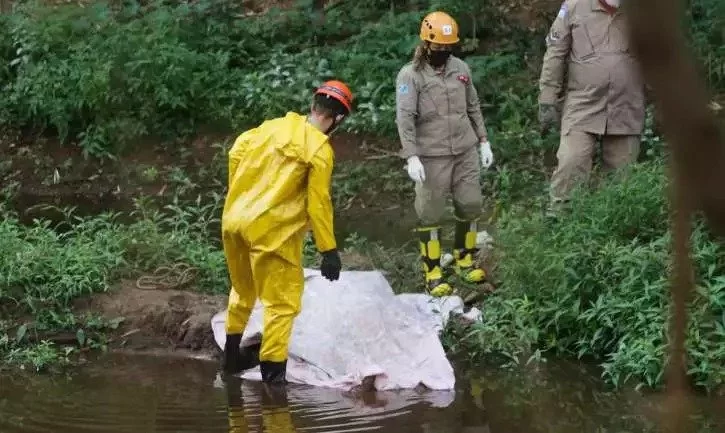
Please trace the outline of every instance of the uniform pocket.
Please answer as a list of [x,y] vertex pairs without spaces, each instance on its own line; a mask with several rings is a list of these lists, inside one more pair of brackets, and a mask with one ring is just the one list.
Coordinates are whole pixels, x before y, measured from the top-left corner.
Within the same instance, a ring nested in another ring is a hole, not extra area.
[[575,59],[582,60],[586,60],[595,56],[595,52],[590,35],[585,22],[580,22],[573,25],[572,34],[572,53]]
[[429,81],[424,84],[421,89],[419,99],[419,112],[421,119],[428,119],[440,115],[444,115],[447,110],[447,96],[445,87],[437,82]]
[[467,113],[467,107],[466,84],[457,78],[452,76],[447,83],[450,107],[450,112],[459,114],[463,113]]
[[630,49],[630,38],[628,32],[627,23],[625,18],[620,16],[616,18],[612,26],[612,29],[610,35],[610,40],[615,52],[629,53]]

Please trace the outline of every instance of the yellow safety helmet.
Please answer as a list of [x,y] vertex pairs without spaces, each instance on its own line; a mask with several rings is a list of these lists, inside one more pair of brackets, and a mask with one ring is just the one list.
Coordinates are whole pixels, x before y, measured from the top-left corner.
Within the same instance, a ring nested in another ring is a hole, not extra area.
[[437,11],[431,13],[424,17],[421,24],[420,35],[421,40],[441,44],[454,44],[459,42],[458,30],[458,26],[455,20],[449,15],[441,11]]

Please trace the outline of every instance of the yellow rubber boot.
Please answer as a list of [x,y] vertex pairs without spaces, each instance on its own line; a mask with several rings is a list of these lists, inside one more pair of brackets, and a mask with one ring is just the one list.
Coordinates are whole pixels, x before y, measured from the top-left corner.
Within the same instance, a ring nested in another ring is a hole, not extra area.
[[453,291],[452,287],[444,281],[440,262],[441,256],[441,250],[439,236],[439,227],[429,227],[427,228],[421,228],[417,229],[420,236],[420,247],[426,284],[426,288],[429,294],[435,297],[449,296]]
[[476,222],[458,220],[456,223],[455,232],[454,250],[455,266],[456,273],[467,282],[472,283],[479,283],[484,281],[486,276],[484,270],[475,265],[474,256],[477,251],[476,245],[477,229]]

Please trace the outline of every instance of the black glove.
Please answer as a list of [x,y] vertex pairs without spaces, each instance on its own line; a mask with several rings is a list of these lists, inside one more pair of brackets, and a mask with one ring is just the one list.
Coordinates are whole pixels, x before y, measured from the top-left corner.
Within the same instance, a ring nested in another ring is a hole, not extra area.
[[341,266],[341,260],[337,249],[333,249],[328,251],[321,253],[322,257],[322,261],[320,269],[322,275],[330,281],[334,281],[338,279],[340,274]]
[[561,119],[556,106],[551,104],[541,104],[539,107],[539,120],[542,132],[546,133],[554,127],[560,127],[560,123]]

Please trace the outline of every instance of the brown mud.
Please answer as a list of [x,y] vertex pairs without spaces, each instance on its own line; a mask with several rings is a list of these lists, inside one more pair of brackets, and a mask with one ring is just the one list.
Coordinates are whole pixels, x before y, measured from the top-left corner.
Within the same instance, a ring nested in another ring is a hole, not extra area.
[[226,296],[204,295],[188,291],[138,288],[135,281],[128,280],[121,283],[118,288],[107,293],[95,295],[77,302],[76,309],[79,313],[92,312],[110,320],[124,318],[119,327],[110,337],[109,349],[123,351],[176,354],[194,357],[214,358],[218,351],[210,325],[212,316],[226,307]]

